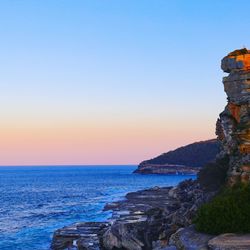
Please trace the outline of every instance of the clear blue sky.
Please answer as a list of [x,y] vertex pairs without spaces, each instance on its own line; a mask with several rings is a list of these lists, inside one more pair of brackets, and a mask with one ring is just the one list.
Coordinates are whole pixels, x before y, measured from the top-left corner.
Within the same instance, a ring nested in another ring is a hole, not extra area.
[[250,1],[223,0],[217,1],[123,0],[78,0],[11,0],[1,0],[0,5],[0,85],[1,89],[0,108],[1,123],[0,128],[0,164],[43,164],[128,163],[135,163],[183,144],[197,140],[213,138],[216,119],[226,104],[226,98],[221,81],[223,73],[220,69],[220,59],[230,51],[245,46],[250,48]]

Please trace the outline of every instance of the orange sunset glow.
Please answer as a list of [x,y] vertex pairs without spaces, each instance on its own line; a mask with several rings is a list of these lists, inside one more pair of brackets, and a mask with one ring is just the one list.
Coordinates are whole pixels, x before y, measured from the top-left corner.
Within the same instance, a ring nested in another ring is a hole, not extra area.
[[[1,141],[0,146],[0,161],[1,165],[15,165],[19,164],[24,165],[29,165],[36,164],[40,165],[53,164],[93,164],[93,157],[95,164],[115,164],[124,163],[128,164],[137,163],[142,159],[150,157],[165,151],[190,142],[202,140],[211,137],[210,131],[204,131],[200,125],[195,127],[191,124],[186,123],[184,127],[162,121],[158,123],[151,122],[149,119],[141,122],[132,122],[127,124],[123,121],[90,121],[86,122],[80,121],[76,123],[65,122],[64,124],[55,122],[51,124],[45,122],[37,124],[33,123],[28,124],[24,123],[12,124],[2,124],[0,132]],[[195,128],[196,134],[191,134]]]

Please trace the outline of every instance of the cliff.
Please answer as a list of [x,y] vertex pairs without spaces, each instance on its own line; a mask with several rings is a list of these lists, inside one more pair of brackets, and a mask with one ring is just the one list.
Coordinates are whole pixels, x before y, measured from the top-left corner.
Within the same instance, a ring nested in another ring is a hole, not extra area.
[[220,117],[217,122],[217,128],[216,130],[218,137],[222,144],[221,158],[225,155],[229,155],[230,161],[228,176],[228,182],[231,186],[239,182],[250,182],[250,51],[246,49],[241,49],[230,53],[222,59],[221,67],[224,72],[229,73],[229,75],[223,78],[224,89],[227,95],[228,102],[224,110],[220,115]]
[[209,162],[214,161],[220,149],[220,145],[216,139],[211,140],[203,141],[190,144],[176,149],[160,155],[152,159],[141,162],[138,167],[133,173],[148,174],[196,174],[200,169],[202,167]]
[[[195,228],[191,225],[193,220],[197,216],[197,212],[201,205],[210,201],[218,192],[219,188],[210,190],[204,187],[200,178],[194,181],[188,180],[180,183],[177,187],[153,188],[127,194],[124,200],[105,205],[105,210],[113,210],[112,216],[107,222],[91,222],[79,223],[57,230],[54,234],[51,246],[53,250],[73,249],[106,250],[178,250],[199,249],[222,250],[233,249],[238,250],[249,249],[250,235],[241,235],[227,234],[214,237],[214,236],[196,232]],[[222,80],[228,97],[228,103],[217,122],[216,133],[221,144],[222,148],[215,162],[204,167],[199,173],[205,173],[204,178],[213,184],[220,173],[219,168],[223,169],[226,164],[225,179],[231,185],[240,182],[250,182],[250,105],[250,51],[243,49],[228,54],[222,61],[222,69],[230,74]],[[180,167],[188,167],[199,168],[208,161],[213,160],[219,147],[214,140],[204,144],[192,144],[170,152],[140,164],[141,169],[147,165],[154,164],[158,168],[167,164],[167,168]],[[207,154],[207,147],[211,148],[211,143],[217,145]],[[218,218],[212,221],[212,227],[216,222]],[[222,217],[226,214],[223,207]],[[232,222],[230,217],[225,220]],[[237,214],[230,214],[231,217]]]

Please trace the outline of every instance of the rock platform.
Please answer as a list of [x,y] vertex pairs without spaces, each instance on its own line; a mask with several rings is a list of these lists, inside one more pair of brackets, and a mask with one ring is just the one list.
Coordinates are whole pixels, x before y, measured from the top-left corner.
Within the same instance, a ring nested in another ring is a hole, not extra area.
[[192,218],[200,205],[209,199],[211,195],[205,194],[200,188],[198,183],[192,180],[188,180],[181,183],[176,187],[155,187],[150,189],[129,193],[126,195],[124,200],[119,201],[107,204],[103,210],[112,210],[112,217],[106,222],[95,222],[77,223],[73,225],[59,229],[54,234],[51,247],[53,250],[74,249],[87,249],[91,250],[106,249],[118,249],[141,250],[159,249],[159,246],[163,247],[167,247],[170,236],[174,233],[181,227],[185,227],[191,224]]

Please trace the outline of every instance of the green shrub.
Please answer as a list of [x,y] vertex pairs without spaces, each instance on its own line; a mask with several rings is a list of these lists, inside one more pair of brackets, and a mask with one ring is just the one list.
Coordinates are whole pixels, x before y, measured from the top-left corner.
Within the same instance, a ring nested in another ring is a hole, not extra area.
[[208,191],[216,191],[220,189],[225,183],[229,166],[229,158],[230,157],[226,156],[223,158],[219,159],[215,162],[210,163],[206,165],[202,168],[198,174],[198,181],[202,187]]
[[250,185],[240,185],[232,188],[228,188],[223,191],[218,195],[209,203],[202,206],[198,211],[197,216],[194,221],[197,230],[202,232],[211,234],[232,233],[250,233]]

